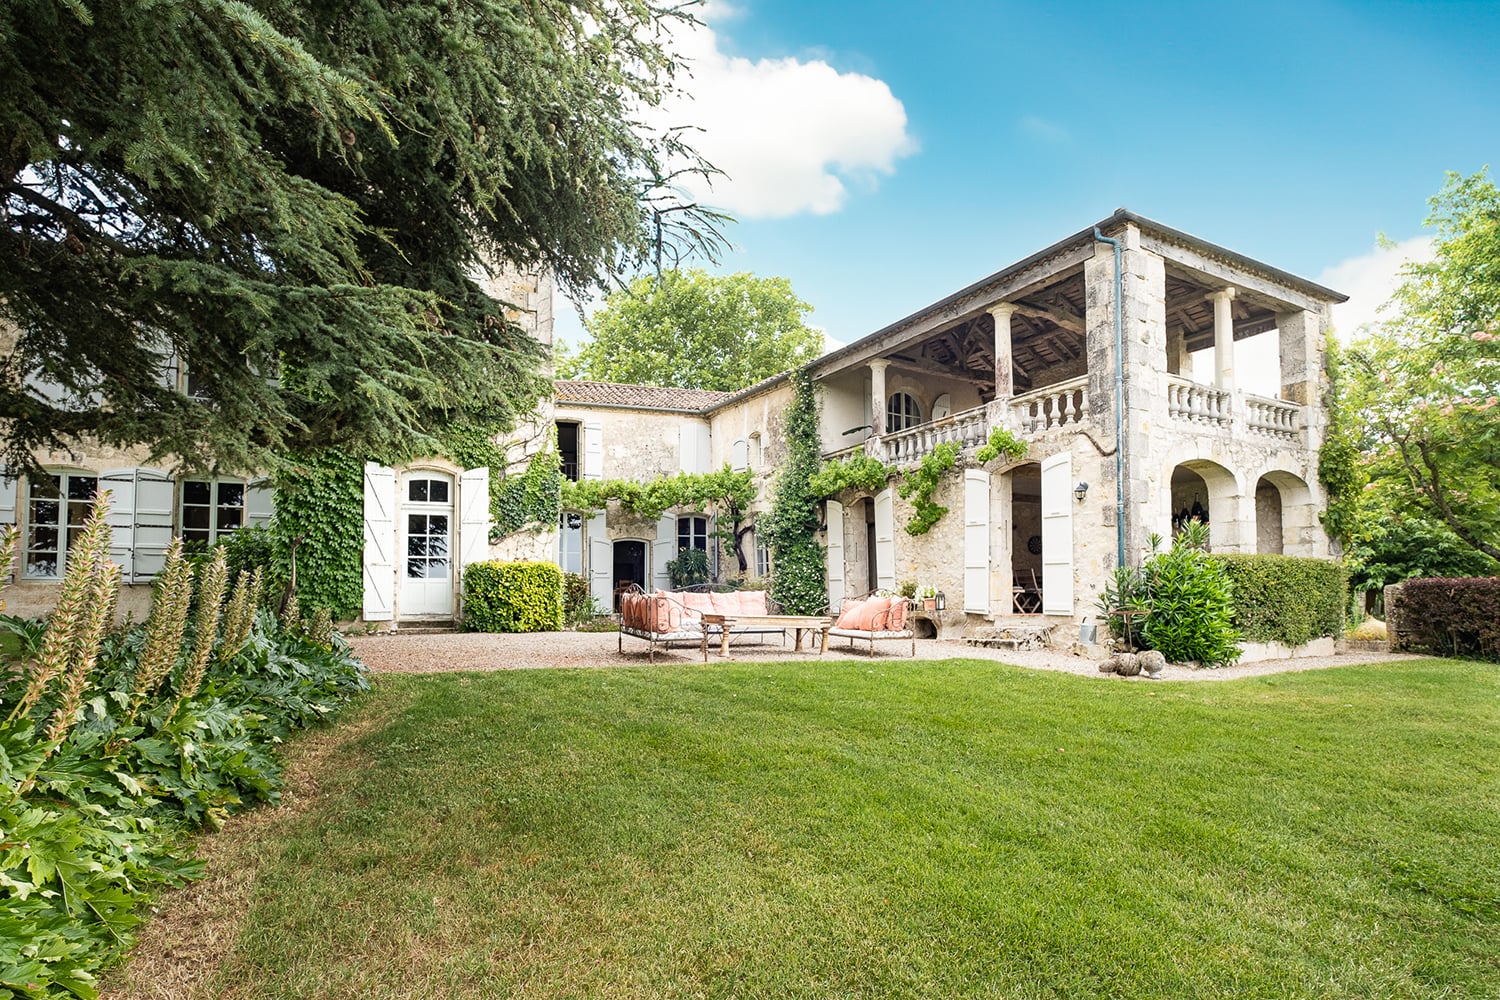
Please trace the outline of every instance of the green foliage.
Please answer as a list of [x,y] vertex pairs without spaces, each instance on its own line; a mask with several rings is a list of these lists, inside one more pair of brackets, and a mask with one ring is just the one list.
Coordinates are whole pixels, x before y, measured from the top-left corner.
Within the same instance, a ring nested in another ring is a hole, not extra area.
[[845,490],[856,490],[875,493],[885,489],[890,479],[898,474],[898,469],[862,452],[829,461],[811,478],[808,485],[813,494],[820,499],[832,498]]
[[786,414],[785,434],[788,448],[787,459],[777,474],[771,509],[759,522],[772,556],[773,580],[770,597],[789,614],[815,614],[827,608],[825,551],[815,538],[819,525],[819,498],[810,486],[819,469],[821,454],[817,401],[812,375],[805,369],[799,369],[790,375],[794,395]]
[[1325,342],[1325,367],[1328,377],[1328,387],[1324,399],[1327,422],[1319,457],[1318,476],[1327,493],[1327,507],[1320,517],[1328,533],[1346,547],[1360,528],[1360,495],[1369,478],[1359,451],[1356,425],[1346,406],[1346,362],[1337,338],[1330,333]]
[[974,456],[975,460],[981,464],[989,462],[1004,455],[1009,461],[1017,461],[1025,457],[1028,451],[1027,443],[1013,435],[1009,430],[1002,427],[995,427],[991,432],[986,443],[977,449]]
[[1500,575],[1500,563],[1458,538],[1446,525],[1412,502],[1412,495],[1402,480],[1384,477],[1371,483],[1358,496],[1357,528],[1345,547],[1345,560],[1348,567],[1351,590],[1360,591],[1381,588],[1414,577],[1459,577]]
[[585,511],[603,510],[613,501],[623,510],[656,521],[668,510],[681,508],[696,511],[712,511],[718,515],[716,533],[721,543],[735,554],[742,573],[747,567],[747,560],[742,550],[742,539],[749,529],[745,521],[748,509],[758,495],[754,473],[748,470],[734,471],[727,465],[718,471],[695,474],[681,473],[643,483],[627,480],[600,480],[562,481],[560,503],[562,509]]
[[491,489],[492,541],[525,529],[542,530],[556,527],[562,510],[562,492],[564,480],[561,470],[561,458],[555,450],[548,449],[533,456],[523,473],[497,479],[492,468]]
[[565,573],[563,577],[563,618],[565,627],[575,628],[585,624],[598,616],[599,612],[593,601],[590,583],[587,577],[579,574]]
[[1225,569],[1233,597],[1233,624],[1247,640],[1255,642],[1279,642],[1292,647],[1303,645],[1314,638],[1343,635],[1347,583],[1343,565],[1328,560],[1274,555],[1230,555],[1215,555],[1211,559]]
[[[279,630],[272,615],[249,612],[248,587],[230,605],[250,616],[228,645],[213,643],[218,615],[203,612],[217,583],[199,586],[197,620],[211,631],[195,635],[181,631],[193,590],[191,564],[173,547],[147,623],[121,629],[93,627],[104,618],[79,613],[71,597],[87,593],[98,607],[113,610],[118,580],[114,567],[86,558],[98,540],[87,530],[72,550],[58,606],[44,628],[37,658],[0,664],[0,873],[0,996],[97,996],[96,974],[127,951],[151,897],[159,890],[197,876],[200,870],[184,832],[221,823],[232,811],[278,798],[281,768],[272,751],[292,730],[327,718],[352,694],[366,687],[362,669],[339,638],[320,648]],[[187,666],[203,635],[211,636],[198,670]],[[203,575],[218,575],[210,562]]]
[[592,338],[574,354],[561,357],[558,369],[561,377],[727,391],[736,391],[815,359],[822,351],[822,335],[802,321],[812,307],[798,298],[786,278],[758,278],[746,272],[717,277],[696,269],[641,276],[624,289],[612,293],[586,323]]
[[913,516],[904,528],[909,535],[918,536],[927,533],[950,509],[931,501],[944,475],[955,466],[961,447],[957,442],[945,442],[937,445],[925,455],[916,467],[906,472],[897,489],[901,497],[910,499],[913,506]]
[[[477,5],[442,14],[423,4],[260,4],[204,0],[190,5],[23,3],[0,6],[0,81],[6,208],[0,228],[0,321],[22,333],[0,381],[7,464],[23,468],[38,448],[75,446],[85,438],[185,456],[189,465],[274,470],[285,455],[332,446],[360,454],[433,450],[434,427],[512,425],[546,386],[536,373],[542,352],[487,290],[487,262],[550,273],[575,297],[650,255],[660,239],[685,251],[719,244],[714,214],[674,202],[661,181],[673,170],[709,172],[675,132],[643,126],[644,112],[670,91],[677,60],[662,46],[688,14],[647,3],[616,5],[589,0]],[[164,349],[185,361],[207,394],[206,403],[181,396],[161,374]],[[66,399],[55,405],[25,392],[32,374],[61,385]]]
[[469,564],[463,570],[464,626],[467,631],[492,632],[522,632],[555,631],[562,629],[564,615],[562,571],[553,563],[529,561],[504,562],[486,561]]
[[[285,585],[285,579],[273,576],[277,553],[277,536],[270,527],[250,526],[221,536],[216,546],[226,551],[226,570],[230,579],[237,579],[242,572],[249,573],[260,567],[272,571],[273,575],[262,582],[261,595],[264,606],[269,606],[278,600]],[[303,554],[299,549],[299,564]]]
[[709,578],[709,565],[708,554],[704,549],[688,548],[680,551],[675,559],[668,561],[667,568],[672,587],[676,589],[706,583]]
[[1119,568],[1097,603],[1116,638],[1126,638],[1120,607],[1149,612],[1131,622],[1132,644],[1158,650],[1171,662],[1198,662],[1211,668],[1230,663],[1239,657],[1239,635],[1234,626],[1232,591],[1226,568],[1203,551],[1208,539],[1208,526],[1194,522],[1178,534],[1168,552],[1156,551],[1162,539],[1151,536],[1153,553],[1139,569]]
[[1401,649],[1433,652],[1443,656],[1460,656],[1500,661],[1500,577],[1481,578],[1434,578],[1405,581],[1388,611],[1388,625]]
[[311,455],[300,455],[288,461],[276,477],[276,512],[271,528],[275,551],[273,579],[291,579],[291,544],[301,539],[296,550],[297,597],[301,606],[328,608],[339,621],[359,616],[363,601],[363,461],[345,452],[330,450]]
[[1433,262],[1408,266],[1405,281],[1393,301],[1398,313],[1382,330],[1349,349],[1344,409],[1360,420],[1359,437],[1372,478],[1397,482],[1407,507],[1442,525],[1460,541],[1492,559],[1500,559],[1500,266],[1500,192],[1484,171],[1469,177],[1452,176],[1432,202],[1428,223],[1437,227],[1436,254]]

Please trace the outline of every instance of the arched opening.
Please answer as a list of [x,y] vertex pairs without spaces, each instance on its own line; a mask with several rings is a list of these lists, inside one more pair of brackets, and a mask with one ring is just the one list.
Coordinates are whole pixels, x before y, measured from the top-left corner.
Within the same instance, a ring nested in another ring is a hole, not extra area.
[[1186,466],[1179,465],[1172,471],[1171,492],[1172,527],[1174,536],[1194,520],[1207,524],[1212,523],[1211,504],[1207,483],[1201,475]]
[[613,589],[615,610],[619,611],[621,594],[632,585],[645,589],[646,581],[646,542],[638,540],[618,540],[613,543]]
[[1254,551],[1245,537],[1250,525],[1241,523],[1249,512],[1242,514],[1240,487],[1234,474],[1224,467],[1205,459],[1189,459],[1173,466],[1170,477],[1169,524],[1174,535],[1195,520],[1207,525],[1209,529],[1209,549],[1220,552]]
[[1263,476],[1258,480],[1255,492],[1256,548],[1257,554],[1284,554],[1283,500],[1280,491],[1273,482]]

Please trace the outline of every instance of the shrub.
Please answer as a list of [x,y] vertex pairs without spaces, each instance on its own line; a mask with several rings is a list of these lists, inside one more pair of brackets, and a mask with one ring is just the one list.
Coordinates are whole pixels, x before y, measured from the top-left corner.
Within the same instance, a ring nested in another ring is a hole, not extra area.
[[1343,564],[1327,560],[1276,555],[1223,555],[1211,557],[1225,568],[1233,593],[1233,622],[1247,640],[1258,642],[1278,642],[1299,647],[1314,638],[1343,634],[1347,579]]
[[1423,578],[1404,581],[1388,609],[1388,626],[1398,648],[1434,653],[1445,656],[1468,656],[1500,661],[1500,577],[1473,577],[1469,578]]
[[528,632],[561,630],[563,622],[563,574],[554,563],[523,561],[513,562],[487,561],[469,564],[463,573],[464,610],[464,627],[471,631],[496,632]]
[[1131,621],[1132,644],[1157,650],[1173,662],[1197,661],[1207,666],[1226,665],[1239,657],[1238,634],[1232,622],[1231,586],[1224,567],[1202,551],[1207,541],[1207,526],[1193,523],[1175,539],[1170,551],[1156,552],[1161,536],[1151,536],[1153,553],[1138,571],[1122,567],[1100,596],[1099,605],[1116,637],[1124,638],[1123,615],[1110,613],[1124,607],[1147,610],[1146,616]]
[[589,579],[581,574],[565,573],[563,577],[563,612],[565,626],[575,627],[585,623],[596,617],[600,612],[594,605]]
[[680,551],[676,559],[668,561],[666,566],[671,583],[674,589],[706,583],[709,577],[708,553],[704,549],[688,548]]

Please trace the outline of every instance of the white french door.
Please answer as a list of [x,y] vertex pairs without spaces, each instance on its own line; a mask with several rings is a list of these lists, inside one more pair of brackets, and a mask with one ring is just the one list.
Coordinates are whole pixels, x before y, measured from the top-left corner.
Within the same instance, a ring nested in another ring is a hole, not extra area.
[[401,475],[398,550],[401,554],[399,604],[402,617],[452,617],[454,608],[454,481],[452,476],[429,470],[418,470]]

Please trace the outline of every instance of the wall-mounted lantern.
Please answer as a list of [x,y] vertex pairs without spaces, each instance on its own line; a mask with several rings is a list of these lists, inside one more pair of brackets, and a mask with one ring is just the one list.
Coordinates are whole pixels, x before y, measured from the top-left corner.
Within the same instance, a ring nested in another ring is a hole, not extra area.
[[1085,500],[1089,489],[1089,485],[1086,481],[1081,481],[1073,488],[1073,493],[1077,502],[1082,504]]

